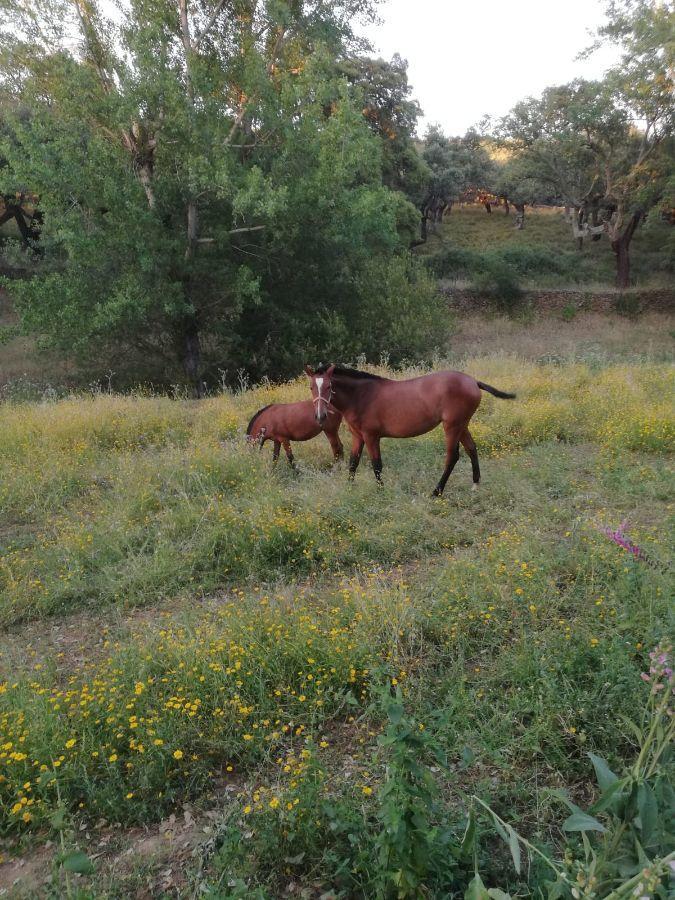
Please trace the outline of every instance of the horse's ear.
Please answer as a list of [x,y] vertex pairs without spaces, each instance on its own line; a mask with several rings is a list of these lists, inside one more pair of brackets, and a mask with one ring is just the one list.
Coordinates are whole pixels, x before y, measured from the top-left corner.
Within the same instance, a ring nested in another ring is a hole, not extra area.
[[329,379],[331,378],[335,368],[335,364],[333,364],[329,366],[330,367],[326,370],[326,374]]
[[309,364],[306,364],[304,370],[307,375],[311,378],[314,374],[314,370],[312,368]]

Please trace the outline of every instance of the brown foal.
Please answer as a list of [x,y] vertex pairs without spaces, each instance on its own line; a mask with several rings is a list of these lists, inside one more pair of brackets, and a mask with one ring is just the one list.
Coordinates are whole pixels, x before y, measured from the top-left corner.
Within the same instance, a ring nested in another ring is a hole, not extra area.
[[294,469],[294,460],[290,441],[308,441],[324,431],[332,449],[335,460],[343,458],[344,450],[338,433],[343,416],[336,410],[329,406],[326,410],[321,421],[316,418],[312,400],[285,404],[271,404],[258,411],[249,422],[246,434],[249,442],[257,443],[260,449],[266,440],[273,440],[273,462],[277,462],[282,444],[290,466]]
[[323,365],[315,370],[306,365],[305,371],[310,378],[316,422],[324,423],[331,405],[342,414],[352,433],[352,446],[349,465],[350,478],[354,477],[365,443],[377,481],[381,484],[382,463],[379,440],[383,437],[400,438],[418,436],[431,430],[442,422],[446,441],[446,465],[432,496],[440,496],[459,457],[459,443],[463,445],[471,460],[475,488],[480,480],[480,471],[476,446],[468,429],[469,422],[481,402],[481,390],[503,399],[514,399],[515,395],[501,391],[462,373],[450,371],[437,372],[415,378],[397,381],[357,370],[333,365]]

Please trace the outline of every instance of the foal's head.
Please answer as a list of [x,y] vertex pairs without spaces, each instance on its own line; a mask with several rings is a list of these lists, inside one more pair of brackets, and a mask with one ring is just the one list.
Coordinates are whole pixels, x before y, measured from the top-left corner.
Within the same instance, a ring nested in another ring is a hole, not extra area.
[[310,366],[306,364],[305,371],[310,379],[311,389],[315,410],[315,417],[317,422],[321,424],[326,419],[329,412],[330,401],[333,393],[332,384],[332,377],[335,366],[331,365],[324,371],[317,375]]

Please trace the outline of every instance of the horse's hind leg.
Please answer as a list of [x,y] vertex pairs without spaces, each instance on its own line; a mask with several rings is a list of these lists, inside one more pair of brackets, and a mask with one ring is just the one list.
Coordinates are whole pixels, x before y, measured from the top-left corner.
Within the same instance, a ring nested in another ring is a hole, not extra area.
[[468,429],[466,427],[460,440],[470,458],[472,466],[473,484],[473,489],[476,490],[480,480],[480,469],[476,445]]
[[459,442],[464,430],[463,426],[447,426],[444,422],[444,427],[446,439],[446,463],[444,471],[436,487],[432,493],[432,496],[441,496],[443,492],[448,479],[454,468],[459,458]]
[[296,467],[294,462],[294,458],[289,440],[284,440],[282,443],[291,469],[296,470]]

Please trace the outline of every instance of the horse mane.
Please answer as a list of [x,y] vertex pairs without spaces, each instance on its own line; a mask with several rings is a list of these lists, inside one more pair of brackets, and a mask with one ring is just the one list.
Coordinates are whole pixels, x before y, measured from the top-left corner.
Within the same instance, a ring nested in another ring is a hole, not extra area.
[[256,412],[250,420],[247,427],[246,435],[250,435],[254,424],[258,417],[273,404],[268,404]]
[[[346,376],[357,379],[370,380],[384,380],[382,376],[356,369],[335,365],[333,375],[338,375]],[[315,375],[322,375],[330,368],[330,364],[321,364],[315,371]]]

